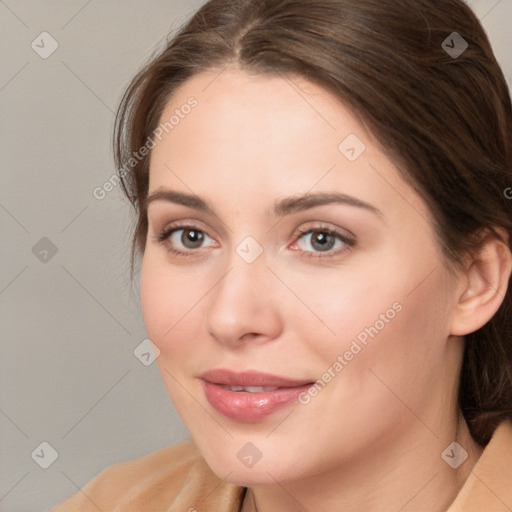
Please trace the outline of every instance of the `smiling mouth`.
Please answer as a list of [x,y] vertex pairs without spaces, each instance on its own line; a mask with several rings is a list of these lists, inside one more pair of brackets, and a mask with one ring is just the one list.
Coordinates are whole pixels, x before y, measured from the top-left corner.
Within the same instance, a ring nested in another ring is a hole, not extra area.
[[206,372],[200,376],[206,399],[217,412],[230,419],[244,423],[251,423],[260,421],[282,408],[290,405],[297,401],[300,394],[305,392],[315,381],[297,380],[255,371],[248,371],[240,373],[224,369],[217,369]]

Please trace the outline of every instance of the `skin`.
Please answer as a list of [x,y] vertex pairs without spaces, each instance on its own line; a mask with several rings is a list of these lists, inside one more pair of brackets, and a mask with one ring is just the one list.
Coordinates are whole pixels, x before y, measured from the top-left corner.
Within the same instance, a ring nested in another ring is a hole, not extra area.
[[[476,263],[467,264],[466,270],[454,275],[446,268],[425,202],[402,178],[382,148],[343,104],[322,88],[298,77],[252,75],[234,68],[205,72],[189,80],[172,96],[161,119],[167,119],[194,95],[199,105],[157,144],[151,155],[149,194],[165,189],[200,196],[212,209],[205,212],[164,200],[151,201],[148,208],[149,228],[141,275],[141,297],[148,335],[161,352],[157,360],[167,391],[211,469],[227,481],[250,487],[248,495],[260,512],[312,510],[337,511],[443,511],[453,501],[483,449],[473,441],[457,406],[457,388],[465,335],[487,322],[500,303]],[[255,423],[241,423],[220,415],[205,399],[199,375],[209,369],[257,370],[295,379],[318,380],[350,348],[352,341],[398,302],[403,309],[306,405],[296,402]],[[343,192],[378,209],[380,213],[347,204],[329,204],[275,218],[269,212],[274,203],[286,197],[320,193]],[[329,252],[298,231],[327,228],[356,239],[353,247],[339,240]],[[169,225],[193,226],[207,235],[199,248],[187,248],[179,231],[162,243],[155,239]],[[503,284],[510,273],[510,252],[491,242],[486,254],[499,268],[495,290],[503,297]],[[365,143],[367,149],[351,163],[337,147],[351,133]],[[466,462],[454,470],[440,455],[455,440],[469,453]],[[235,250],[248,235],[254,238],[264,251],[253,263],[246,263]],[[249,441],[263,454],[254,467],[246,468],[236,454]],[[170,248],[188,252],[186,256],[173,253]]]

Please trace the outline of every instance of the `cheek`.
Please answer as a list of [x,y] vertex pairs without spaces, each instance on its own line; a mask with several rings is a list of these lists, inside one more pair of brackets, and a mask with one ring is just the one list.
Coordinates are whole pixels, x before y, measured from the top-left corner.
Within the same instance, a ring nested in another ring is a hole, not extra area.
[[365,330],[376,326],[379,331],[388,328],[388,324],[394,320],[408,290],[407,269],[398,275],[387,269],[380,259],[380,264],[360,262],[321,269],[313,269],[308,272],[301,272],[291,267],[281,273],[283,279],[293,291],[296,297],[290,295],[289,300],[282,303],[281,307],[285,309],[284,319],[294,319],[294,325],[300,326],[300,331],[315,342],[315,352],[322,346],[342,348],[360,334],[364,341]]
[[160,354],[156,361],[164,384],[171,399],[182,418],[188,418],[191,412],[187,412],[190,403],[190,396],[187,390],[191,384],[185,385],[191,375],[186,375],[188,365],[197,358],[199,351],[197,346],[200,340],[197,318],[193,315],[198,311],[200,293],[196,285],[190,286],[191,280],[182,272],[171,272],[158,262],[148,251],[144,256],[142,265],[140,282],[141,298],[144,320],[148,336],[159,349]]
[[[346,377],[350,379],[353,396],[373,397],[363,408],[370,414],[374,408],[379,409],[384,403],[389,408],[395,408],[398,414],[402,403],[408,404],[413,410],[420,409],[420,405],[442,380],[445,369],[446,347],[448,319],[448,303],[442,298],[443,280],[439,274],[431,276],[432,281],[426,281],[412,292],[410,286],[407,292],[389,294],[384,302],[379,305],[370,300],[371,307],[365,303],[366,321],[362,326],[354,325],[351,338],[351,347],[347,355],[353,359],[346,368]],[[349,355],[356,350],[356,356]]]
[[141,300],[144,320],[149,337],[160,349],[163,354],[172,348],[172,339],[187,337],[192,340],[192,334],[197,327],[197,322],[194,322],[194,315],[200,304],[201,299],[204,295],[205,291],[196,283],[187,272],[179,271],[171,272],[155,260],[151,255],[146,253],[143,260],[140,280]]
[[294,286],[294,290],[308,307],[310,312],[298,301],[293,301],[294,306],[288,310],[287,317],[299,319],[295,325],[307,341],[317,369],[325,372],[336,361],[338,356],[346,354],[345,359],[361,378],[361,387],[370,367],[376,365],[391,373],[404,366],[403,372],[407,373],[409,368],[417,366],[422,371],[421,365],[434,365],[442,358],[443,342],[448,335],[449,303],[449,293],[445,274],[440,267],[434,271],[427,259],[405,259],[401,261],[396,253],[389,258],[380,258],[378,264],[374,262],[338,272],[330,269],[313,281],[291,275],[287,277]]

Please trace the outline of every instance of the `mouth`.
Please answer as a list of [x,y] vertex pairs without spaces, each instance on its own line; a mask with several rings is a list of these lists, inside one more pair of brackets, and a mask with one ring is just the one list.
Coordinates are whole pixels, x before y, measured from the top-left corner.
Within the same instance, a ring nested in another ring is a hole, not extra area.
[[274,391],[281,388],[276,387],[254,386],[232,386],[222,385],[223,388],[233,392],[248,392],[252,393],[263,392],[269,392]]
[[214,409],[222,415],[238,422],[251,423],[262,420],[280,409],[297,401],[300,394],[306,391],[315,382],[308,380],[298,380],[255,371],[248,371],[240,373],[225,369],[215,369],[203,373],[200,377],[203,384],[203,389],[207,400]]

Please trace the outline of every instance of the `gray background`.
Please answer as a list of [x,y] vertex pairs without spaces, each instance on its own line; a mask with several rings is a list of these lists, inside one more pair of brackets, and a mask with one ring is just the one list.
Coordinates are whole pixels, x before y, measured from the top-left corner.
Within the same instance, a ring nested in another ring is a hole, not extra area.
[[[0,268],[0,511],[44,511],[71,495],[107,465],[136,458],[184,439],[188,434],[169,401],[155,364],[145,366],[133,352],[147,336],[140,309],[137,273],[133,285],[129,279],[130,211],[118,185],[97,200],[92,193],[114,174],[110,145],[114,113],[126,84],[169,31],[179,27],[201,2],[176,0],[56,1],[0,0],[1,65],[0,70],[1,145],[0,206],[1,263]],[[512,0],[474,0],[470,3],[488,31],[510,86],[512,79]],[[37,37],[45,30],[59,44],[56,51],[44,60],[31,46],[33,40],[41,54],[52,48],[48,36]],[[40,443],[47,442],[59,455],[46,470],[39,466],[52,462],[52,449]]]

